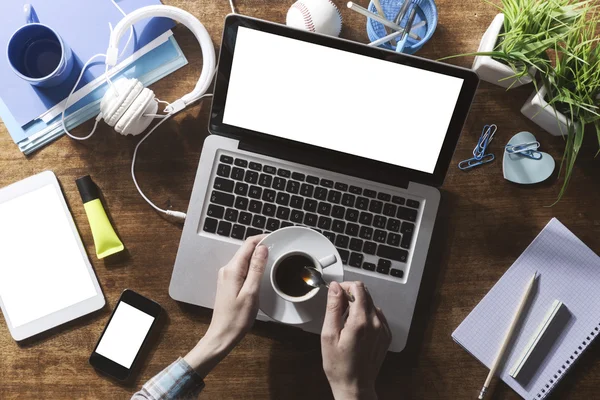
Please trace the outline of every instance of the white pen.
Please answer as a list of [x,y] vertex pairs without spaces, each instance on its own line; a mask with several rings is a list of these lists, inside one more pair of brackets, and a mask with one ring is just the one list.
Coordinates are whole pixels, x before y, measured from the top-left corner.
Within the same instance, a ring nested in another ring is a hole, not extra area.
[[[384,43],[386,43],[395,38],[402,35],[405,31],[397,31],[390,34],[379,39],[369,43],[368,45],[371,46],[378,46]],[[411,32],[412,34],[412,30],[419,28],[426,25],[426,21],[422,21],[412,26]]]
[[[347,5],[348,8],[365,16],[381,23],[385,26],[389,27],[395,30],[404,32],[404,28],[403,28],[396,24],[386,19],[381,17],[377,14],[373,13],[370,11],[352,2],[348,2]],[[421,38],[415,34],[411,32],[410,37],[417,40],[421,40]]]

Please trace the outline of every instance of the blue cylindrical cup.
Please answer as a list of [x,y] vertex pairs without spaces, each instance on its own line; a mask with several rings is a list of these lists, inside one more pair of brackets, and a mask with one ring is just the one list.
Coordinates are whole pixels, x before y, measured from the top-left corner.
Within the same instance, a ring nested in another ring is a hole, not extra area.
[[40,87],[54,87],[64,82],[69,76],[73,68],[74,62],[72,51],[56,31],[46,25],[39,23],[32,8],[25,7],[26,24],[13,33],[8,43],[7,50],[7,59],[15,74],[32,85]]

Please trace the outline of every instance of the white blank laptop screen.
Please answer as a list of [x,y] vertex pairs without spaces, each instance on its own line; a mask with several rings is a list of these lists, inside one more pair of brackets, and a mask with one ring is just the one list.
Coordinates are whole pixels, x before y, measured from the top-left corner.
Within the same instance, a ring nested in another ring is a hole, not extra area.
[[463,83],[462,79],[263,32],[239,26],[236,41],[224,114],[223,123],[234,126],[433,174]]

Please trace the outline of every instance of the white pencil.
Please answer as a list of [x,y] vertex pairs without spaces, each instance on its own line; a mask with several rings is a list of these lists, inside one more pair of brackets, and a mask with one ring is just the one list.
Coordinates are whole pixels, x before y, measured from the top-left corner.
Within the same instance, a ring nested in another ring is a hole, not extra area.
[[[368,45],[371,46],[378,46],[384,43],[386,43],[390,41],[390,40],[402,35],[405,32],[401,31],[397,31],[390,34],[379,39],[369,43]],[[425,26],[426,22],[422,21],[412,27],[411,31],[420,27]]]
[[537,270],[529,282],[518,307],[500,348],[493,363],[489,373],[479,395],[478,399],[481,400],[483,399],[490,384],[491,380],[495,374],[498,367],[502,359],[510,341],[513,333],[522,314],[530,294],[533,288],[537,275]]
[[[370,11],[352,2],[348,2],[347,5],[348,8],[365,16],[381,23],[386,26],[395,30],[404,32],[404,28],[403,28],[396,24],[386,19],[381,17],[377,14],[373,13]],[[411,32],[409,35],[414,39],[421,40],[421,38]]]

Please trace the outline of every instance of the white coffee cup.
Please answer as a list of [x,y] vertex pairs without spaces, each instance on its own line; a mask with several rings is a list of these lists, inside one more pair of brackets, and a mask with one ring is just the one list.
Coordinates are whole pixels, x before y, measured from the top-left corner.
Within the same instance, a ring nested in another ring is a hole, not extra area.
[[303,251],[290,251],[280,256],[273,264],[273,266],[270,272],[270,280],[274,291],[282,298],[287,301],[295,303],[304,302],[314,297],[318,292],[320,288],[313,288],[305,294],[301,296],[292,296],[283,292],[276,281],[276,274],[278,269],[280,268],[283,261],[293,256],[297,255],[305,257],[310,260],[307,266],[311,266],[317,269],[321,273],[323,273],[323,269],[328,267],[336,263],[338,258],[333,254],[321,258],[320,260]]

